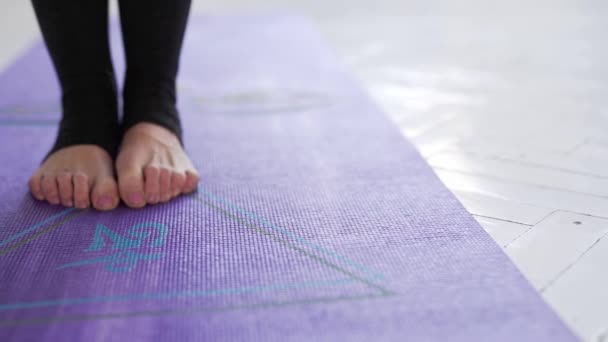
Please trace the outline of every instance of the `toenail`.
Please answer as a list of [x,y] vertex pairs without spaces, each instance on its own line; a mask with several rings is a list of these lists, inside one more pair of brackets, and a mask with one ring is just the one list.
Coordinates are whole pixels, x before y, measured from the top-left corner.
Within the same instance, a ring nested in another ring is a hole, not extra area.
[[143,198],[142,194],[138,193],[133,193],[129,195],[129,201],[135,204],[140,204],[144,202],[144,198]]
[[66,202],[66,206],[70,206],[69,207],[73,206],[73,202],[69,200],[67,201]]
[[101,196],[98,201],[99,208],[100,207],[104,209],[108,209],[112,207],[113,203],[113,201],[111,197],[107,196]]

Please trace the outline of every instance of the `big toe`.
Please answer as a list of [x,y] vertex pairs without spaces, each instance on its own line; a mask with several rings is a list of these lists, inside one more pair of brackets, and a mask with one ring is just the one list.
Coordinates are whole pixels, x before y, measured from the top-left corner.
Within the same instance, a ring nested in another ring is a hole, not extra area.
[[44,196],[42,192],[41,183],[41,176],[38,171],[37,173],[32,176],[29,180],[28,184],[30,189],[30,191],[35,198],[39,200],[43,200]]
[[144,184],[142,171],[140,169],[137,171],[131,170],[119,171],[118,177],[119,179],[119,186],[120,196],[125,203],[130,207],[135,208],[139,208],[145,206],[146,203],[144,197]]
[[116,182],[113,177],[109,176],[98,176],[94,183],[91,195],[92,202],[94,207],[99,210],[109,210],[113,209],[118,205],[119,201],[118,191]]

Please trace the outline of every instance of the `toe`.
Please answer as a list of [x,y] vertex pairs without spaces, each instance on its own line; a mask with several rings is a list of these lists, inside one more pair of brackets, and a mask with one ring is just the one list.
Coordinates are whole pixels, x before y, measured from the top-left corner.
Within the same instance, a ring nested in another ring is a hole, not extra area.
[[89,196],[90,183],[89,179],[87,175],[83,173],[77,173],[73,176],[74,196],[74,203],[77,208],[85,208],[89,207],[90,203]]
[[171,193],[172,197],[175,197],[180,194],[183,190],[186,179],[186,175],[184,173],[180,172],[173,172],[171,178]]
[[172,173],[169,169],[165,168],[161,168],[160,171],[159,179],[160,193],[160,198],[161,202],[166,202],[171,199],[171,173]]
[[134,208],[139,208],[145,206],[144,191],[143,172],[138,168],[132,169],[118,172],[119,182],[119,188],[120,196],[127,205]]
[[44,196],[49,203],[54,204],[59,204],[60,202],[58,190],[55,176],[51,174],[45,174],[42,178],[41,185]]
[[96,178],[93,185],[91,193],[91,200],[94,207],[99,210],[109,210],[114,209],[118,205],[119,199],[117,185],[115,179],[110,175],[104,175]]
[[68,172],[61,172],[57,177],[57,182],[60,200],[61,204],[67,207],[73,207],[73,191],[72,174]]
[[32,176],[29,180],[28,185],[31,193],[36,199],[40,200],[44,200],[44,197],[41,186],[41,176],[38,172]]
[[198,184],[200,178],[198,173],[195,171],[190,170],[186,171],[186,179],[184,187],[184,191],[185,193],[189,193],[195,191]]
[[144,185],[145,191],[146,201],[151,204],[156,204],[159,200],[159,179],[160,173],[158,167],[154,166],[146,166],[144,169],[145,187]]

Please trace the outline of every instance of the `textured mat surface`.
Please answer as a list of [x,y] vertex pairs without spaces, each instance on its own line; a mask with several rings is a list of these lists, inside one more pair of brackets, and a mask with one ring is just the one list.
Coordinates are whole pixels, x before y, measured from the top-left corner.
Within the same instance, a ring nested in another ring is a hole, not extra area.
[[291,16],[199,17],[191,21],[183,55],[180,98],[188,148],[203,176],[199,192],[167,204],[136,210],[121,209],[107,213],[60,208],[36,202],[27,194],[26,181],[52,142],[58,117],[58,88],[44,48],[39,43],[0,77],[0,196],[0,341],[210,340],[298,340],[335,341],[339,340],[562,341],[576,340],[520,274],[506,256],[439,181],[418,154],[342,68],[314,30],[306,22]]

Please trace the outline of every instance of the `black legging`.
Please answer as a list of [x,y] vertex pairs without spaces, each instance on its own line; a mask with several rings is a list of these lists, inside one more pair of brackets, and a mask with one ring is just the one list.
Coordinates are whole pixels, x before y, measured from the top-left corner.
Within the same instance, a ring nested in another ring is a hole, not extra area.
[[37,18],[61,86],[63,114],[56,141],[49,154],[63,147],[78,144],[94,144],[103,148],[112,156],[116,155],[122,132],[140,122],[153,122],[173,131],[181,141],[181,127],[176,106],[175,82],[183,37],[190,6],[190,0],[119,0],[119,7],[127,67],[123,92],[123,121],[119,124],[116,82],[110,54],[108,32],[108,0],[32,0]]

